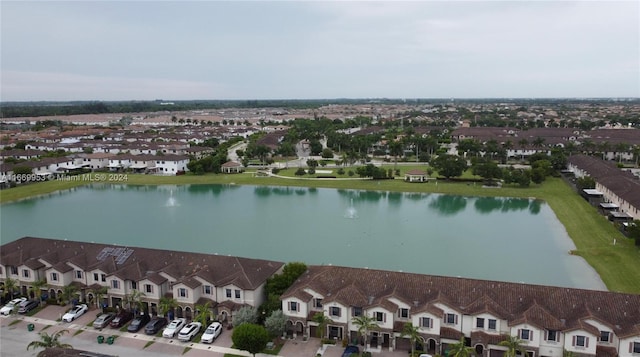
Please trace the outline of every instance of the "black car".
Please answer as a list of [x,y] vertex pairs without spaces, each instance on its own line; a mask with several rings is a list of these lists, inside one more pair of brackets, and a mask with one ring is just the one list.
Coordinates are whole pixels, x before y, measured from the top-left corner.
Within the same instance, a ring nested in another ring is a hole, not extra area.
[[129,311],[125,310],[121,310],[116,316],[110,323],[111,328],[117,328],[122,327],[122,326],[133,318],[133,313]]
[[132,332],[137,332],[150,321],[150,319],[149,315],[144,314],[146,315],[139,315],[135,317],[129,325],[127,329],[127,331]]
[[154,317],[151,321],[146,324],[145,329],[145,333],[148,335],[154,335],[158,333],[163,327],[167,325],[167,321],[168,320],[163,317]]
[[349,357],[353,355],[351,354],[357,354],[359,353],[359,349],[358,347],[353,345],[348,345],[350,346],[347,346],[342,355],[342,357]]
[[21,303],[20,303],[18,311],[19,314],[25,314],[38,307],[39,304],[37,300],[28,300]]

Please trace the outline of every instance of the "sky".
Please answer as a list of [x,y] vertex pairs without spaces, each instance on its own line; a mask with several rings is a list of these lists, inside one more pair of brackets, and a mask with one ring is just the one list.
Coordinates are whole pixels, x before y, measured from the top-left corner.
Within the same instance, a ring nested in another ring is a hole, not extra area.
[[384,1],[233,1],[172,2],[168,1],[2,1],[0,5],[0,101],[139,100],[395,98],[547,98],[640,97],[640,1],[635,1]]

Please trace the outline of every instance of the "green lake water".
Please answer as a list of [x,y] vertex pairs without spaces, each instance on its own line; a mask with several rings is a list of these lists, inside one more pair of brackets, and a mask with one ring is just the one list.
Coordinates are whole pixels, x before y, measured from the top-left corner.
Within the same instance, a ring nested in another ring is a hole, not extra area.
[[542,201],[527,199],[466,197],[435,194],[402,193],[325,189],[220,185],[154,186],[93,185],[0,206],[0,241],[5,243],[24,236],[46,237],[132,246],[239,256],[285,261],[303,261],[309,264],[327,264],[505,281],[595,289],[604,289],[604,285],[591,267],[582,259],[567,253],[574,245],[548,205]]

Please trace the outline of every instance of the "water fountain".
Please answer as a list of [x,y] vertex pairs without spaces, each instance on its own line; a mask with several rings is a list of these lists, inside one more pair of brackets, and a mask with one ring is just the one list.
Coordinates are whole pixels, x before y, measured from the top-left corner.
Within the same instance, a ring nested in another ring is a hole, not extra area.
[[357,211],[353,205],[353,199],[351,199],[350,203],[351,203],[346,212],[344,217],[346,218],[353,219],[357,218]]
[[178,204],[176,200],[173,196],[173,190],[170,191],[170,196],[167,201],[165,205],[165,206],[169,207],[173,207],[178,206]]

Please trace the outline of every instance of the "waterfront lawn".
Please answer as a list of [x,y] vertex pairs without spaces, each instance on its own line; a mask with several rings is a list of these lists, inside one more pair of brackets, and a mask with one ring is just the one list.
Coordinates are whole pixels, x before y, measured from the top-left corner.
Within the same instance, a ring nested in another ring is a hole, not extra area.
[[[219,175],[185,175],[179,176],[127,175],[127,180],[111,183],[137,185],[228,184],[285,186],[411,192],[436,193],[470,196],[484,196],[534,198],[542,199],[548,203],[564,227],[576,246],[576,250],[571,253],[583,257],[597,272],[609,290],[619,292],[640,293],[640,250],[634,246],[633,241],[626,238],[604,217],[593,207],[577,194],[561,178],[549,178],[541,185],[533,185],[529,188],[510,187],[496,188],[482,188],[480,184],[440,181],[424,183],[408,183],[400,178],[392,180],[318,180],[270,177],[257,177],[250,171],[241,174]],[[90,182],[72,181],[49,181],[0,191],[0,203],[4,203],[79,186]],[[613,239],[617,239],[617,244],[613,246]],[[385,168],[393,168],[392,164]],[[402,167],[404,171],[410,168]]]

